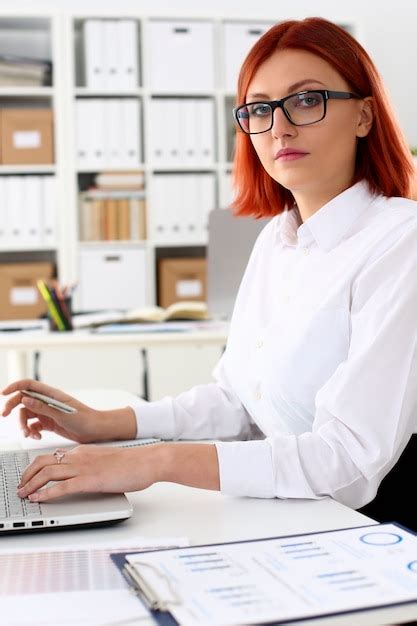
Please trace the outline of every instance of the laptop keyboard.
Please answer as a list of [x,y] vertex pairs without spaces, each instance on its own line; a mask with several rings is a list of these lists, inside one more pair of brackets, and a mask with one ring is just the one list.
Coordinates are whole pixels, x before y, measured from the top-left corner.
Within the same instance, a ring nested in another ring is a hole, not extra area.
[[20,498],[16,493],[20,478],[24,470],[29,463],[29,454],[25,451],[15,451],[11,452],[0,452],[0,518],[31,517],[41,515],[41,506],[37,503],[32,503],[28,500]]

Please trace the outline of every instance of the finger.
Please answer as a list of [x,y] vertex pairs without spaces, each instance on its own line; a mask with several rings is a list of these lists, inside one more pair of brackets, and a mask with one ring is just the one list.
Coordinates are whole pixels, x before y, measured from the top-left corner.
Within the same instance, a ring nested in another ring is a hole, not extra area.
[[50,386],[38,381],[31,379],[23,379],[12,383],[5,387],[2,391],[2,395],[7,395],[16,391],[28,390],[35,391],[62,401],[66,401],[72,398],[60,390]]
[[44,416],[51,419],[56,420],[62,419],[63,415],[65,415],[63,412],[53,408],[41,400],[40,400],[26,396],[22,396],[21,403],[26,407],[33,413],[37,415]]
[[40,440],[42,437],[41,431],[45,429],[42,423],[38,420],[36,420],[36,421],[29,424],[28,425],[28,436],[35,439]]
[[[26,468],[22,474],[19,487],[22,487],[30,480],[39,472],[45,467],[53,465],[58,465],[54,454],[38,455]],[[61,462],[59,465],[62,465],[62,460]]]
[[20,409],[19,414],[19,423],[25,437],[29,436],[30,431],[28,423],[28,419],[30,419],[31,415],[29,411],[28,410],[23,408],[24,409]]
[[83,493],[89,490],[85,488],[84,480],[79,477],[75,477],[73,478],[66,479],[49,487],[45,488],[40,491],[35,492],[29,495],[28,498],[31,502],[44,502],[56,498],[76,493]]
[[72,478],[76,475],[76,472],[73,465],[56,464],[44,467],[37,473],[22,487],[18,488],[17,493],[19,497],[24,498],[45,486],[49,481],[60,481]]
[[6,401],[3,407],[2,416],[6,416],[10,414],[10,412],[20,404],[21,404],[22,398],[22,393],[18,392]]

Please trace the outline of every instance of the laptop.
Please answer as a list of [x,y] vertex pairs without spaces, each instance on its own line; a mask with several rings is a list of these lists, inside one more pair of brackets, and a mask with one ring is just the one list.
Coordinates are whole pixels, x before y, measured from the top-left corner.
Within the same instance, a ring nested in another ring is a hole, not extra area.
[[258,235],[270,219],[255,219],[251,217],[235,217],[231,209],[213,209],[209,215],[209,239],[207,251],[207,292],[208,310],[214,319],[230,320],[238,290],[252,250]]
[[[124,494],[84,494],[65,496],[47,503],[33,503],[26,499],[19,498],[16,493],[21,475],[28,464],[37,456],[41,454],[52,454],[57,447],[51,448],[0,451],[0,533],[9,533],[71,528],[82,526],[110,525],[127,519],[133,515],[133,508]],[[152,444],[160,441],[156,439],[138,439],[138,440],[110,442],[95,445],[112,445],[116,447],[129,447]]]

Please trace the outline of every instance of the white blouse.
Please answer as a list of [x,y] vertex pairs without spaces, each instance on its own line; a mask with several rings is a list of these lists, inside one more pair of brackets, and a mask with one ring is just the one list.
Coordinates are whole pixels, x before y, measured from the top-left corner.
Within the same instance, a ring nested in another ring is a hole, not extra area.
[[413,432],[417,431],[417,202],[371,194],[364,180],[339,194],[303,223],[296,206],[269,221],[257,239],[236,300],[227,347],[214,372],[215,383],[197,386],[174,398],[133,406],[137,417],[137,436],[170,439],[217,439],[221,491],[232,495],[289,498],[320,498],[328,496],[356,509],[373,500],[380,482],[396,462]]

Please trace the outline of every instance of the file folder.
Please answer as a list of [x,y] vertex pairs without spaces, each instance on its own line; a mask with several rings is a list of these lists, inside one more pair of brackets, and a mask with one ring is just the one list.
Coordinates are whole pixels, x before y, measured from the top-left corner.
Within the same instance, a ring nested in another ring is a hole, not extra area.
[[25,216],[24,225],[24,234],[22,243],[35,247],[41,245],[41,234],[42,217],[41,212],[42,192],[41,177],[37,176],[26,176],[23,183],[24,189],[24,212]]
[[120,76],[120,87],[123,89],[133,89],[139,87],[139,58],[138,35],[138,25],[136,21],[132,20],[120,20],[118,23],[118,35],[120,43],[120,56],[119,60]]
[[93,89],[101,89],[105,87],[104,66],[104,33],[103,20],[97,20],[89,19],[84,22],[83,34],[84,38],[85,74],[86,86]]
[[56,179],[52,176],[44,176],[42,179],[41,198],[42,230],[42,240],[43,244],[54,248],[57,244],[57,233],[56,220],[57,213],[56,184]]
[[7,245],[7,224],[6,217],[7,213],[6,200],[6,186],[4,177],[0,177],[0,250]]
[[347,614],[417,603],[417,538],[415,534],[397,524],[386,523],[329,531],[206,545],[136,554],[115,554],[110,556],[140,600],[147,606],[158,623],[188,625],[194,623],[210,626],[217,624],[276,624],[294,621]]
[[22,247],[24,232],[24,226],[25,222],[23,209],[24,207],[24,195],[23,180],[21,176],[7,176],[5,179],[5,188],[6,206],[7,240],[10,247]]

